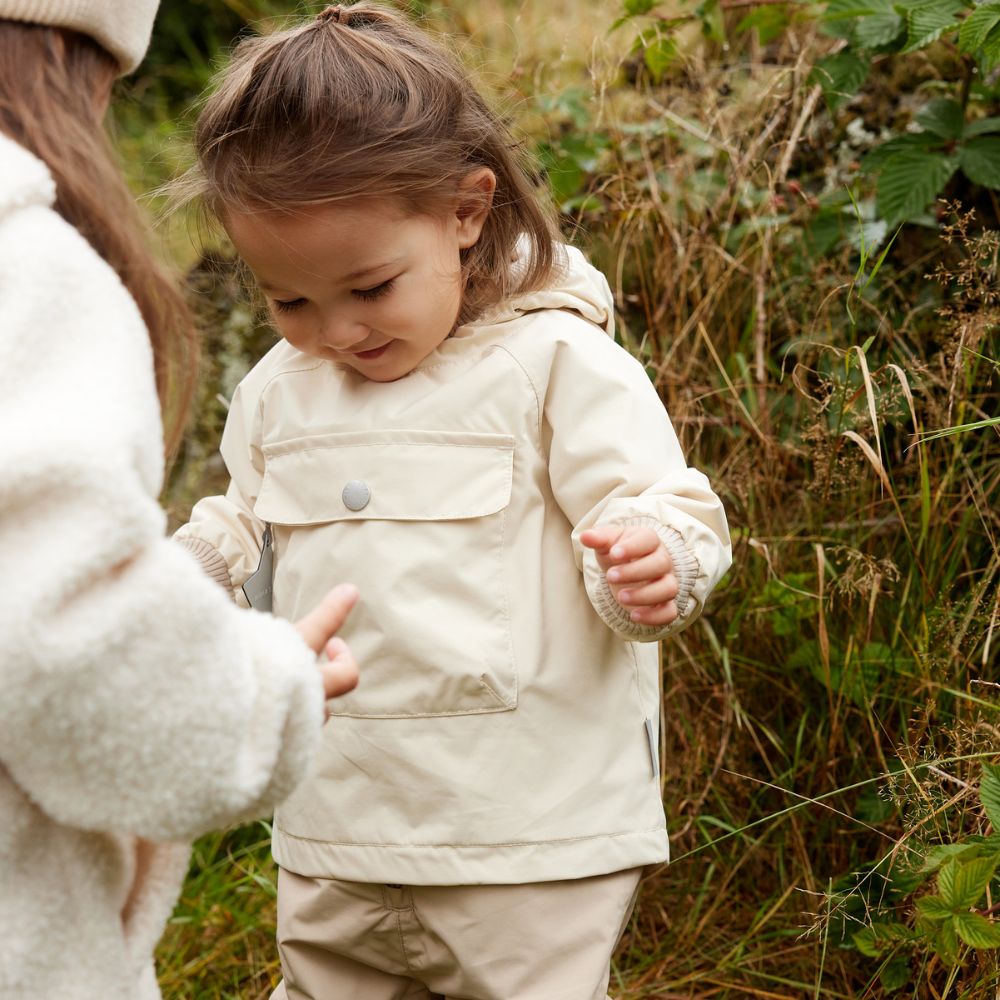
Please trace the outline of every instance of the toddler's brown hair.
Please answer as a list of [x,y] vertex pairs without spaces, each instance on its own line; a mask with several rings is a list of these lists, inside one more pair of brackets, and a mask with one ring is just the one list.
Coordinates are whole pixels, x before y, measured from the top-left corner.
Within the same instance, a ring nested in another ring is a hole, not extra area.
[[199,115],[196,132],[197,168],[188,178],[186,196],[197,196],[224,223],[226,210],[291,210],[353,198],[395,198],[410,213],[431,215],[452,205],[462,178],[486,166],[498,180],[482,234],[474,246],[461,252],[465,286],[459,322],[466,322],[506,298],[544,286],[556,265],[555,227],[528,175],[521,150],[502,120],[487,105],[457,61],[443,47],[405,17],[380,3],[365,1],[348,6],[332,6],[312,20],[286,30],[240,42]]

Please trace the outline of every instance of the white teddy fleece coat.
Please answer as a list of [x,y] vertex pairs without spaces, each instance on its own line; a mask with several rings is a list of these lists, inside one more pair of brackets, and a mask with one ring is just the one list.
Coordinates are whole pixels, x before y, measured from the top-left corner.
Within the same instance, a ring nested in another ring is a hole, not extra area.
[[324,701],[314,656],[288,622],[237,609],[182,548],[164,538],[165,518],[156,500],[161,486],[162,437],[148,336],[136,306],[118,278],[77,232],[52,210],[54,185],[43,163],[0,135],[0,769],[0,999],[11,1000],[145,1000],[159,996],[150,958],[185,876],[189,839],[213,827],[268,812],[302,777],[320,735]]

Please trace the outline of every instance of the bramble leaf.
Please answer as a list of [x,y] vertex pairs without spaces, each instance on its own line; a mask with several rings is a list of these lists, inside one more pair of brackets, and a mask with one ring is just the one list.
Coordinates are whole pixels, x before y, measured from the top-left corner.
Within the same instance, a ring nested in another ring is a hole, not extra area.
[[938,877],[938,890],[945,904],[953,910],[965,910],[977,903],[985,892],[996,870],[998,863],[998,858],[986,856],[977,858],[963,863],[953,859],[942,868]]
[[[959,165],[969,179],[987,188],[1000,189],[1000,135],[985,135],[966,142],[958,150]],[[993,787],[990,793],[993,812],[990,818],[993,823],[994,814],[1000,822],[1000,778],[994,777],[992,781]]]
[[988,117],[968,123],[965,127],[963,135],[966,137],[971,137],[988,134],[1000,133],[1000,117]]
[[957,164],[954,158],[940,152],[909,149],[894,153],[885,160],[877,183],[877,203],[880,216],[893,226],[924,212],[940,193],[956,169]]
[[996,948],[1000,947],[1000,926],[977,913],[966,912],[954,915],[953,920],[957,933],[963,942],[973,948],[982,949]]
[[959,31],[959,51],[970,53],[982,48],[988,37],[995,26],[1000,23],[1000,0],[993,1],[976,7],[960,26]]
[[917,900],[917,908],[919,913],[926,918],[932,921],[940,921],[949,918],[953,915],[953,909],[945,903],[941,896],[935,895],[928,895]]
[[1000,831],[1000,766],[987,764],[982,765],[979,793],[981,802],[994,831]]
[[870,60],[864,60],[848,49],[819,60],[814,66],[809,78],[809,84],[818,84],[822,87],[827,106],[831,111],[835,110],[857,93],[869,74],[871,66]]
[[923,47],[938,39],[945,33],[959,27],[958,15],[967,9],[963,0],[930,0],[913,7],[907,13],[907,42],[902,52],[911,52]]
[[926,130],[939,137],[946,140],[956,139],[962,136],[964,125],[964,110],[958,102],[948,99],[938,99],[930,102],[919,111],[916,116],[916,122]]

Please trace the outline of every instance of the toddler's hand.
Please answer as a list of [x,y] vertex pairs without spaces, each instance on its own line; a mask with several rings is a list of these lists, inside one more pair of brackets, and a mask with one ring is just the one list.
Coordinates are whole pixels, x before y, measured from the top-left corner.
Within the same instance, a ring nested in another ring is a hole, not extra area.
[[617,601],[627,609],[631,609],[630,618],[633,622],[651,626],[664,626],[674,621],[678,615],[676,600],[679,589],[671,557],[656,532],[650,527],[629,526],[624,528],[609,525],[585,531],[580,535],[580,543],[594,550],[599,564]]
[[358,684],[359,670],[345,641],[334,636],[343,624],[358,598],[358,591],[352,585],[344,584],[330,590],[314,609],[295,624],[305,642],[318,654],[325,653],[329,660],[318,659],[317,666],[322,676],[326,698],[330,699],[349,692]]

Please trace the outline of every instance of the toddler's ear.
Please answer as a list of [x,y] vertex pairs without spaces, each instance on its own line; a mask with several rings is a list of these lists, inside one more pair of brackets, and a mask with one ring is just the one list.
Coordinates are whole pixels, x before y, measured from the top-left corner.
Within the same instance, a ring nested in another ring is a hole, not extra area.
[[487,167],[481,167],[467,174],[459,183],[457,203],[455,212],[458,223],[458,235],[460,248],[466,249],[472,246],[478,241],[490,209],[497,182],[495,174]]

